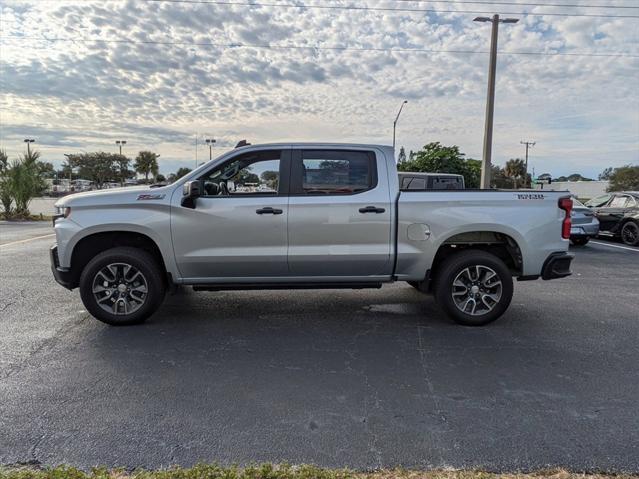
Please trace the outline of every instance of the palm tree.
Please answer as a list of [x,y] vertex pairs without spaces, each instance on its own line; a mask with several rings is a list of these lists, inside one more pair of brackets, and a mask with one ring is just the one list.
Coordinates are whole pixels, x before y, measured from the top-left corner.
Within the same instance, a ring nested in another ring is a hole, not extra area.
[[523,178],[525,174],[525,164],[524,160],[518,158],[508,160],[504,168],[504,172],[505,176],[513,180],[513,184],[515,189],[517,188],[517,178]]
[[159,169],[157,159],[161,156],[157,154],[149,151],[140,151],[135,160],[134,167],[135,171],[145,176],[145,181],[148,183],[149,174],[151,174],[155,177],[158,173]]

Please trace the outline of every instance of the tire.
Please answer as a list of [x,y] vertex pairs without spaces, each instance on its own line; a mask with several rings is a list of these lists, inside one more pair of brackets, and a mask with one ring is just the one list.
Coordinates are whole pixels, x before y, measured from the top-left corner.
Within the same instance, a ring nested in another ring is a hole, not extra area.
[[487,324],[499,318],[507,309],[511,301],[513,293],[513,286],[512,275],[505,263],[495,255],[479,250],[466,250],[447,258],[440,266],[436,276],[435,295],[437,302],[451,319],[460,324],[468,326],[479,326]]
[[571,243],[575,246],[581,246],[586,245],[589,241],[590,238],[588,237],[575,237],[570,239]]
[[621,229],[620,236],[623,243],[629,246],[635,246],[639,245],[639,225],[637,222],[630,220],[625,223]]
[[92,316],[103,322],[113,326],[140,324],[153,314],[162,303],[165,295],[165,283],[162,272],[156,259],[149,253],[141,249],[129,247],[117,247],[103,252],[94,257],[83,269],[79,283],[81,298],[85,307]]

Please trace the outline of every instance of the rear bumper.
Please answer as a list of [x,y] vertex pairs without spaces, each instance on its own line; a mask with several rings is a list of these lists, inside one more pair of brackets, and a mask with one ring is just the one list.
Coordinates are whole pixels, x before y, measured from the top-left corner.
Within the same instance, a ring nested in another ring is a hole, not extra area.
[[558,252],[556,253],[552,253],[546,260],[542,269],[542,279],[547,280],[561,278],[571,275],[570,267],[571,263],[574,258],[574,254],[563,252]]
[[584,236],[591,237],[597,235],[599,231],[599,226],[598,222],[593,224],[572,225],[570,235],[572,237],[586,237]]
[[64,268],[60,267],[59,262],[58,256],[57,245],[53,245],[50,249],[50,255],[51,269],[55,280],[61,285],[66,288],[71,290],[75,287],[73,274],[68,268]]

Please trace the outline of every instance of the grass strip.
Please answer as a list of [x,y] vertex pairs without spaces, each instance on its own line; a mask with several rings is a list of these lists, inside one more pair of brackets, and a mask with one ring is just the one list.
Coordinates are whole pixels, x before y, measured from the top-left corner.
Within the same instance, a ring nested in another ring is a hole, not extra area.
[[267,463],[243,468],[201,464],[188,468],[173,467],[160,470],[151,470],[137,469],[133,470],[119,469],[96,468],[86,471],[66,466],[49,467],[17,466],[0,467],[0,479],[614,479],[639,479],[639,475],[627,474],[583,473],[574,473],[563,470],[544,470],[531,473],[493,473],[469,470],[439,470],[423,471],[398,469],[369,472],[359,472],[346,469],[327,469],[309,465],[294,466],[288,465],[275,465]]

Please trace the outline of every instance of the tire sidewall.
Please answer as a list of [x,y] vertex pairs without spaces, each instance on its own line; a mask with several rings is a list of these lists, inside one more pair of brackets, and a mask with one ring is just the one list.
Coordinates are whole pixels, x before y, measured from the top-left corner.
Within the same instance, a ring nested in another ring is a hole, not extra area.
[[[438,274],[435,289],[435,295],[438,303],[453,320],[460,324],[468,326],[479,326],[487,324],[499,318],[506,310],[510,304],[513,293],[513,288],[512,274],[503,261],[493,254],[478,250],[459,252],[446,260],[442,265]],[[473,316],[458,309],[452,297],[452,284],[457,275],[465,268],[476,265],[484,265],[494,270],[502,282],[502,295],[498,304],[489,312],[480,316]]]
[[[165,290],[164,282],[156,261],[148,252],[138,249],[121,247],[123,248],[114,248],[101,253],[91,260],[84,268],[80,278],[80,294],[84,305],[92,316],[105,323],[112,325],[128,325],[141,323],[154,313],[163,301]],[[148,293],[144,304],[136,311],[128,315],[117,315],[109,313],[100,307],[92,292],[92,287],[95,276],[100,270],[109,264],[118,262],[130,264],[139,270],[144,276],[147,282]]]
[[635,246],[639,245],[639,238],[635,240],[635,242],[634,243],[626,242],[624,238],[623,233],[624,229],[628,227],[628,225],[632,225],[629,227],[634,227],[635,229],[639,229],[639,223],[632,221],[627,221],[622,227],[620,233],[621,241],[625,244],[629,246]]

